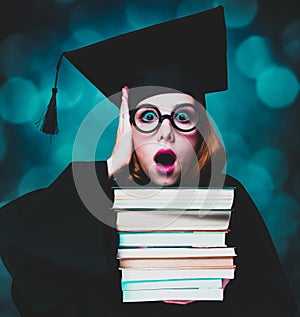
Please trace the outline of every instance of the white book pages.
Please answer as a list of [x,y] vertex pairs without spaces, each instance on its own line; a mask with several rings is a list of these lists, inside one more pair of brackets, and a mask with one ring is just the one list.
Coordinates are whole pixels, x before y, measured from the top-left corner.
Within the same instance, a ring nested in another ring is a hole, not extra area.
[[121,208],[146,208],[151,208],[162,209],[166,208],[193,209],[193,208],[200,209],[231,209],[233,203],[234,193],[234,188],[176,188],[119,188],[114,190],[115,199],[112,207],[116,209]]
[[222,278],[233,279],[234,275],[235,267],[231,268],[215,269],[217,268],[209,269],[121,269],[122,273],[122,281],[126,282],[127,281],[163,280],[178,279],[213,278]]
[[130,281],[126,282],[122,281],[121,286],[123,290],[131,290],[152,289],[166,289],[174,288],[172,289],[179,288],[213,288],[217,289],[222,287],[222,279],[175,279],[171,280],[165,280],[143,281]]
[[210,257],[225,257],[236,256],[235,248],[231,247],[213,248],[173,248],[142,248],[122,249],[118,249],[117,257],[118,259],[127,258],[175,258]]
[[225,241],[226,231],[222,232],[119,232],[119,247],[127,247],[150,246],[154,247],[173,246],[182,247],[186,246],[195,247],[225,247]]
[[139,302],[151,301],[174,300],[208,300],[223,301],[223,289],[200,289],[194,288],[196,289],[171,289],[153,290],[149,290],[123,291],[123,302]]

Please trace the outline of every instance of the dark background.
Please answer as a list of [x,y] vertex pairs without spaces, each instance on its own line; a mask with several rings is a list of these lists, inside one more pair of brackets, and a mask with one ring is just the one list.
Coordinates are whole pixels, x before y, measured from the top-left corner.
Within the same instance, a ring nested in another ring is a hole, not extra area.
[[[224,5],[228,30],[229,91],[207,96],[208,110],[216,124],[227,150],[228,158],[227,172],[240,180],[248,190],[261,212],[271,234],[297,300],[300,306],[300,249],[299,245],[300,227],[300,179],[299,164],[300,106],[299,93],[300,63],[300,14],[298,0],[257,1],[253,0],[191,1],[126,1],[32,0],[28,1],[10,0],[2,3],[0,14],[0,199],[1,205],[33,189],[48,186],[72,159],[72,150],[75,136],[81,122],[89,112],[104,97],[64,60],[60,76],[58,103],[60,133],[49,142],[49,138],[39,132],[34,123],[48,103],[54,78],[57,59],[62,51],[70,50],[139,28],[211,8],[219,4]],[[114,121],[100,142],[95,157],[91,157],[87,144],[82,144],[76,157],[83,159],[105,159],[111,154],[117,125]],[[0,262],[0,317],[19,316],[10,300],[10,277]],[[116,115],[117,111],[113,106],[99,120],[99,124]]]

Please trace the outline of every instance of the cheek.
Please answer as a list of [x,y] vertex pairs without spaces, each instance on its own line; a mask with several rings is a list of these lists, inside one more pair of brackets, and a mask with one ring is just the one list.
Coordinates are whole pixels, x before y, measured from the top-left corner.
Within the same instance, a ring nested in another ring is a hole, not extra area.
[[185,170],[192,165],[196,165],[198,161],[198,152],[200,140],[200,137],[196,134],[192,134],[190,135],[186,135],[180,139],[180,141],[178,144],[178,158],[180,161],[183,170]]
[[143,165],[148,163],[150,159],[151,155],[151,150],[148,143],[152,141],[144,135],[142,135],[139,133],[135,131],[133,131],[133,144],[134,150],[136,154],[138,159],[142,166],[143,168]]
[[144,136],[139,133],[134,129],[133,130],[132,136],[133,140],[133,147],[137,155],[141,155],[145,150],[145,146],[142,145],[146,142],[146,141]]
[[184,137],[184,141],[181,142],[185,143],[189,142],[189,147],[195,152],[197,152],[199,148],[200,138],[199,132],[193,132],[193,133]]

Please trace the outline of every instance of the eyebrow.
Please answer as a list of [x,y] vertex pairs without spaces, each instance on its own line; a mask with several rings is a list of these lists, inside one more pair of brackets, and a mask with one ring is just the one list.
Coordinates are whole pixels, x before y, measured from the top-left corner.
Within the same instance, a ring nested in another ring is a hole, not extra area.
[[147,103],[143,103],[138,105],[137,104],[136,109],[137,109],[141,107],[156,107],[158,106],[153,104]]
[[183,102],[185,103],[177,104],[176,103],[175,107],[186,106],[190,106],[195,107],[195,104],[187,102]]
[[[156,105],[148,103],[144,103],[139,105],[135,108],[137,109],[143,107],[154,107],[158,108],[159,106],[160,105]],[[195,107],[195,104],[187,102],[182,103],[176,104],[174,106],[174,109],[178,107],[184,106],[188,106]]]

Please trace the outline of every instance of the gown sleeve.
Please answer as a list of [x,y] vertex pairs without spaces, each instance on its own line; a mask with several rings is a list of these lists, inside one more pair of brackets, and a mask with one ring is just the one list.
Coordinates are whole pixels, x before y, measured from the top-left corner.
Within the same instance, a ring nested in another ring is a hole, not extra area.
[[[55,309],[61,305],[73,310],[75,306],[74,299],[79,289],[78,285],[84,285],[93,278],[100,278],[111,272],[115,264],[110,262],[112,257],[107,254],[104,238],[105,232],[113,229],[106,226],[90,213],[83,204],[74,185],[72,170],[75,164],[80,170],[93,163],[74,163],[69,165],[57,179],[48,188],[35,191],[13,201],[0,210],[0,254],[3,262],[13,279],[12,296],[15,304],[22,316],[78,316],[74,312],[55,314]],[[108,180],[106,162],[96,162],[97,175],[104,190],[98,193],[101,209],[109,210],[112,198],[111,185]],[[69,305],[60,304],[67,301],[72,297],[74,302]],[[46,313],[53,309],[52,313]]]
[[261,216],[254,203],[245,189],[238,181],[228,176],[227,179],[228,185],[236,186],[234,203],[229,233],[227,243],[232,246],[236,246],[237,257],[235,259],[236,268],[235,279],[228,284],[225,291],[225,298],[227,303],[230,308],[232,315],[237,316],[295,316],[296,312],[296,304],[287,279],[280,261],[266,226]]

